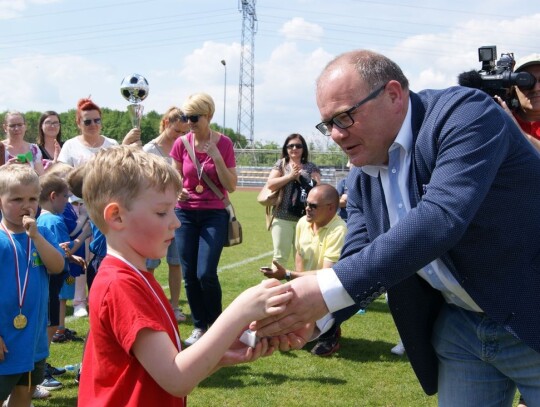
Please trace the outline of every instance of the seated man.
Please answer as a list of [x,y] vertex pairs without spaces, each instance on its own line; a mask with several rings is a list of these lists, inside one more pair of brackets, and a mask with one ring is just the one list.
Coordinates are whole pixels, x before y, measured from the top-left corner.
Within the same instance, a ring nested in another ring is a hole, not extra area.
[[[266,277],[289,280],[306,275],[306,271],[330,267],[339,259],[347,229],[345,222],[337,213],[339,206],[339,195],[336,189],[327,183],[315,187],[309,192],[306,204],[306,215],[299,220],[296,227],[295,247],[296,251],[295,266],[295,271],[289,271],[278,263],[273,264],[278,268],[274,271],[270,268],[262,268],[261,270]],[[339,339],[341,335],[341,330],[339,324],[335,324],[332,328],[321,336],[311,351],[312,354],[320,356],[329,356],[339,350]]]

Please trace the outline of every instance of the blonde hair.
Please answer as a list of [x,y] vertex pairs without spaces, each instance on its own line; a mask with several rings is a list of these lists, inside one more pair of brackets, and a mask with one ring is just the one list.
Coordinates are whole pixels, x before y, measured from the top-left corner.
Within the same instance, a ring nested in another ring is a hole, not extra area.
[[10,192],[11,189],[17,186],[22,185],[27,186],[33,184],[39,189],[39,177],[33,169],[25,165],[5,165],[0,167],[0,196]]
[[160,157],[146,152],[135,146],[126,146],[122,145],[99,151],[95,156],[84,165],[82,188],[82,195],[88,210],[89,216],[97,227],[106,235],[107,227],[103,215],[104,209],[109,203],[116,201],[129,210],[133,202],[143,189],[153,188],[160,192],[162,192],[173,186],[177,194],[181,191],[182,183],[178,172]]
[[165,129],[166,125],[164,123],[168,121],[170,123],[180,121],[183,115],[183,113],[181,109],[175,106],[172,106],[165,112],[161,119],[160,123],[159,132],[162,133]]
[[211,96],[203,92],[190,95],[184,103],[182,107],[182,111],[188,116],[193,115],[206,115],[209,117],[209,121],[213,117],[215,110],[215,105],[213,100]]
[[45,174],[54,174],[61,177],[65,179],[69,173],[73,170],[72,166],[66,163],[58,161],[49,166],[45,171]]
[[40,177],[39,181],[41,189],[39,200],[40,204],[44,203],[49,201],[51,193],[54,192],[58,194],[69,191],[68,183],[60,176],[56,174],[47,174]]

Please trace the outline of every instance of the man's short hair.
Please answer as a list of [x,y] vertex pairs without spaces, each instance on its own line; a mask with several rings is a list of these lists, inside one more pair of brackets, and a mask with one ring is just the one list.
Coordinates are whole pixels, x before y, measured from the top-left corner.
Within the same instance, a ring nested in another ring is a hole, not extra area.
[[98,152],[95,156],[84,165],[82,184],[82,196],[90,217],[94,223],[103,233],[107,232],[106,226],[103,215],[104,208],[111,202],[115,201],[128,209],[143,189],[153,188],[161,192],[173,187],[178,195],[181,191],[182,183],[178,172],[162,158],[146,152],[136,146],[115,146]]
[[69,191],[69,188],[67,183],[64,179],[59,176],[55,174],[47,174],[40,177],[39,181],[41,188],[39,199],[40,204],[49,201],[51,193],[54,192],[58,194]]
[[39,178],[35,171],[31,167],[26,165],[13,164],[11,165],[5,165],[0,168],[0,195],[8,193],[13,187],[21,185],[30,185],[35,184],[39,189]]

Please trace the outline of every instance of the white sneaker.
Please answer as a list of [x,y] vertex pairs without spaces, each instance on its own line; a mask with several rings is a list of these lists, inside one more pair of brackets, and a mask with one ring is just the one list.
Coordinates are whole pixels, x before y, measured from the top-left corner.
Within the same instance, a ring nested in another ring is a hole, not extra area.
[[182,322],[186,321],[187,318],[180,308],[175,308],[173,309],[175,317],[177,321],[178,322]]
[[50,391],[49,391],[41,386],[42,385],[37,385],[35,390],[32,396],[33,399],[42,399],[50,397],[51,395]]
[[405,353],[406,352],[402,342],[401,340],[391,349],[391,353],[399,356],[403,356]]
[[88,315],[88,313],[85,305],[83,304],[79,304],[74,307],[74,311],[73,316],[78,318],[83,317],[87,317]]
[[184,343],[186,346],[190,346],[197,342],[204,334],[206,332],[199,328],[194,328],[189,338],[187,338],[184,342]]

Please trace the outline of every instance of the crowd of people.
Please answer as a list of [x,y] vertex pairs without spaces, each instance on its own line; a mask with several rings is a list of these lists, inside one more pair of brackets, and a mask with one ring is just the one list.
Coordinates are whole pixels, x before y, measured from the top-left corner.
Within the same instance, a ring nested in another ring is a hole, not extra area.
[[[261,270],[269,279],[244,291],[224,310],[217,268],[227,233],[229,215],[223,201],[236,189],[237,175],[232,140],[209,127],[216,108],[210,95],[194,93],[179,107],[170,107],[162,118],[158,136],[142,147],[139,128],[132,129],[120,143],[102,134],[101,108],[88,98],[78,101],[76,119],[80,134],[63,142],[59,114],[45,111],[39,121],[38,144],[25,141],[26,123],[23,113],[7,112],[3,125],[5,136],[0,145],[0,250],[4,280],[0,287],[0,405],[30,406],[32,397],[48,397],[48,390],[62,386],[54,376],[63,372],[47,362],[50,343],[81,339],[65,326],[67,301],[72,299],[75,317],[89,316],[90,327],[82,358],[78,405],[144,405],[185,406],[188,393],[218,368],[269,356],[276,350],[296,350],[315,338],[314,356],[330,356],[340,349],[341,323],[385,294],[404,349],[425,393],[438,395],[439,405],[511,405],[517,388],[521,394],[520,405],[540,405],[539,307],[533,305],[540,286],[537,240],[540,236],[540,218],[534,210],[540,198],[534,185],[540,173],[540,55],[532,55],[517,61],[514,71],[530,73],[537,80],[532,88],[510,88],[515,104],[463,86],[413,93],[399,66],[381,54],[359,49],[338,56],[326,66],[317,81],[316,98],[322,121],[315,127],[341,147],[352,165],[347,180],[336,188],[322,182],[319,168],[309,160],[308,147],[302,134],[289,134],[267,180],[268,190],[281,192],[270,229],[274,248],[272,266]],[[187,318],[179,306],[182,277],[194,327],[182,350],[177,324]],[[152,273],[165,257],[169,267],[170,299],[166,295]],[[294,269],[285,268],[292,253]]]

